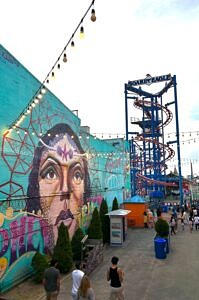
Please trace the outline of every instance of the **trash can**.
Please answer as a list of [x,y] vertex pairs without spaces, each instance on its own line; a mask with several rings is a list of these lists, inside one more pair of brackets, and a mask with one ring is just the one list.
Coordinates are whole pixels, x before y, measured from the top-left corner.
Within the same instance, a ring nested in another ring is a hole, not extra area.
[[162,238],[155,238],[154,240],[155,254],[156,258],[163,259],[167,258],[166,257],[166,240]]

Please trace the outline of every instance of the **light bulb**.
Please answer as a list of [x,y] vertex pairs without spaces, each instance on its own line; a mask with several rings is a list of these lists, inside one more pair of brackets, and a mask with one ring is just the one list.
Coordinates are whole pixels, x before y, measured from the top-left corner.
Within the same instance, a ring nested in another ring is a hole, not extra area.
[[41,90],[41,93],[44,94],[46,93],[46,88],[43,86]]
[[55,78],[55,73],[53,72],[52,71],[51,75],[54,80]]
[[75,47],[75,45],[74,41],[71,41],[71,47]]
[[84,37],[84,27],[82,25],[80,28],[80,38],[83,39]]
[[40,92],[37,96],[38,99],[42,99],[42,97],[43,97],[41,93]]
[[93,8],[91,11],[91,21],[93,22],[97,21],[96,20],[95,10]]
[[60,69],[60,64],[59,65],[58,63],[57,68]]
[[63,58],[63,62],[66,63],[67,61],[67,57],[66,53],[64,53]]

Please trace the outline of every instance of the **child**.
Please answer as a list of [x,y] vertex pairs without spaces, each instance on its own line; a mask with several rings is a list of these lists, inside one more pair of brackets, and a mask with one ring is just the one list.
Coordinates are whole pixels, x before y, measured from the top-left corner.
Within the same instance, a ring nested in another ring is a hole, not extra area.
[[176,222],[174,215],[172,215],[170,220],[171,234],[171,235],[176,234],[175,230]]
[[148,213],[144,212],[144,228],[148,228],[148,221],[147,214]]

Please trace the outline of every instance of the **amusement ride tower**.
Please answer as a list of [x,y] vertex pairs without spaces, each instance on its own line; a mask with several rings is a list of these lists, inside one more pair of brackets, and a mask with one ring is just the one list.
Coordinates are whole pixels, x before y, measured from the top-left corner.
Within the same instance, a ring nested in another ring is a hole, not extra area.
[[[130,161],[131,183],[131,193],[133,197],[136,194],[146,196],[164,198],[166,187],[179,188],[180,196],[180,205],[183,206],[183,191],[182,186],[181,163],[180,152],[179,129],[176,76],[167,75],[151,77],[148,73],[145,79],[130,81],[125,85],[125,108],[126,130],[126,139],[130,144]],[[175,155],[174,145],[176,145],[178,160],[178,174],[180,175],[175,178],[170,178],[166,176],[167,164]],[[176,139],[169,142],[165,142],[165,129],[167,125],[172,124],[173,117],[172,106],[174,106],[175,118],[175,125]],[[159,92],[150,92],[142,89],[140,86],[145,85],[148,87],[155,83],[164,84],[164,86]],[[129,118],[129,110],[133,112],[132,103],[136,114],[141,118],[133,117]],[[167,96],[167,102],[165,102],[163,96]],[[136,130],[131,130],[136,128]]]

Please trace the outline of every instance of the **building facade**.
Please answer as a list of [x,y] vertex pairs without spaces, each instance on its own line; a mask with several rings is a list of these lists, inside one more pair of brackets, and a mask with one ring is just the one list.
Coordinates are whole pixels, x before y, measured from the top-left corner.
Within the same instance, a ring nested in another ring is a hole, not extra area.
[[43,253],[52,252],[57,239],[59,225],[62,221],[67,227],[71,239],[78,226],[86,232],[95,206],[99,207],[104,197],[110,210],[115,196],[120,204],[124,199],[130,195],[128,147],[122,139],[115,141],[103,141],[90,134],[89,127],[82,127],[80,118],[61,102],[48,88],[44,86],[2,46],[0,46],[0,133],[1,154],[0,159],[0,292],[4,291],[28,277],[32,273],[31,262],[36,251]]

